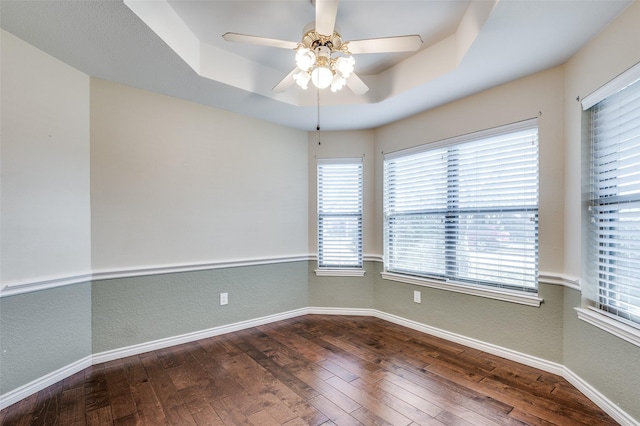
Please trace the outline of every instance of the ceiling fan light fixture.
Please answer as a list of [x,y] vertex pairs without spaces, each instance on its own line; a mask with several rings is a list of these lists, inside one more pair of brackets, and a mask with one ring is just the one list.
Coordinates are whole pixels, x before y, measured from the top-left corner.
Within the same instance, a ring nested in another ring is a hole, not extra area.
[[319,65],[312,70],[311,75],[311,80],[316,87],[320,89],[324,89],[330,86],[333,80],[333,73],[329,67]]
[[418,51],[422,43],[421,35],[411,35],[344,41],[335,24],[338,12],[338,0],[313,0],[316,20],[305,27],[301,42],[295,42],[230,32],[223,34],[224,41],[239,42],[294,50],[296,67],[283,78],[272,90],[277,93],[282,92],[295,83],[304,89],[308,88],[308,81],[311,80],[318,88],[323,89],[331,86],[332,91],[338,91],[348,83],[349,89],[358,96],[367,92],[369,88],[354,72],[355,61],[351,55],[365,53],[385,53]]
[[[295,59],[297,70],[293,75],[293,79],[297,85],[306,90],[310,81],[319,89],[330,88],[332,92],[337,92],[345,86],[347,79],[354,73],[355,60],[344,47],[340,36],[335,30],[331,37],[321,36],[314,29],[306,33],[301,44],[296,48]],[[341,53],[340,57],[332,58],[333,53]]]
[[355,65],[355,59],[351,56],[341,56],[335,60],[335,69],[346,79],[353,73]]
[[311,78],[311,77],[308,71],[305,71],[301,70],[293,76],[295,82],[304,90],[308,89],[308,84]]
[[331,83],[330,89],[332,92],[336,92],[340,90],[344,87],[346,83],[346,79],[342,76],[337,73],[336,73],[333,78],[333,79]]
[[299,69],[304,71],[308,71],[311,67],[315,65],[316,61],[316,55],[309,49],[305,47],[298,47],[295,58],[296,64]]

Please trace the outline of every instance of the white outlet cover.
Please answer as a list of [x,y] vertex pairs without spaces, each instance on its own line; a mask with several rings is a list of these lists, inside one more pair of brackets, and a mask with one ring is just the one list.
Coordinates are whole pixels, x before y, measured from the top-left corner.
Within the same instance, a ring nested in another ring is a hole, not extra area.
[[419,291],[414,291],[414,302],[417,303],[421,303],[421,292]]
[[228,293],[221,293],[220,296],[220,305],[224,305],[228,304]]

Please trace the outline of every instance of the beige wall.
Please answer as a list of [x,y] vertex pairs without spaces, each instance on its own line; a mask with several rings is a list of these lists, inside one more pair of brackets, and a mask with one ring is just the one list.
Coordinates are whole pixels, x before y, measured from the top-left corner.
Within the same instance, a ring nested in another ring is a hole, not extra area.
[[[7,285],[42,282],[64,278],[80,281],[88,280],[91,266],[89,164],[89,77],[41,52],[10,34],[0,30],[1,93],[0,262],[0,292],[8,291]],[[80,282],[74,285],[0,298],[0,397],[18,387],[85,359],[91,355],[91,283]]]
[[[563,216],[564,196],[563,173],[563,68],[555,68],[492,89],[377,129],[375,137],[376,143],[375,152],[379,155],[376,172],[378,179],[376,186],[377,209],[382,211],[382,152],[391,152],[410,147],[420,145],[532,118],[539,117],[539,145],[540,165],[539,202],[539,267],[541,271],[562,273],[563,269]],[[380,216],[375,230],[382,232],[383,225]]]
[[581,282],[581,291],[565,289],[564,330],[564,364],[567,369],[583,379],[640,422],[640,368],[640,348],[578,319],[574,308],[593,304],[597,290],[593,272],[586,261],[589,241],[587,237],[588,223],[586,204],[589,188],[589,172],[587,164],[589,156],[588,138],[584,137],[588,118],[578,100],[583,98],[640,61],[640,2],[636,1],[631,4],[619,17],[573,57],[565,66],[565,185],[566,196],[564,225],[565,243],[564,249],[565,273],[570,276],[579,277]]
[[274,258],[307,254],[307,207],[307,133],[227,112],[97,79],[91,79],[91,170],[93,269],[97,271],[169,265]]
[[[382,193],[383,152],[390,152],[536,117],[539,121],[540,159],[540,270],[562,275],[564,196],[563,173],[563,104],[564,73],[561,66],[492,89],[374,130],[347,132],[323,132],[319,147],[316,134],[309,134],[310,241],[315,241],[315,157],[359,156],[366,152],[365,175],[365,215],[372,225],[364,229],[367,252],[381,258],[383,251]],[[540,295],[546,301],[538,308],[482,298],[474,296],[384,280],[379,276],[383,264],[368,262],[365,278],[334,278],[310,276],[309,294],[310,306],[327,306],[344,307],[347,300],[354,307],[369,307],[433,327],[560,364],[563,359],[563,292],[560,286],[541,284]],[[413,290],[422,291],[422,304],[413,303]],[[316,253],[316,247],[310,244],[310,251]]]
[[[97,352],[227,324],[295,310],[307,306],[307,261],[301,261],[134,278],[126,277],[128,268],[275,258],[308,255],[307,192],[307,133],[88,77],[7,33],[2,31],[2,146],[1,214],[0,369],[0,408],[33,390],[43,380],[60,380],[91,363],[91,356]],[[91,283],[91,272],[120,271],[125,278]],[[229,293],[229,304],[221,307],[218,301],[220,292]],[[7,283],[21,285],[6,291]]]
[[[369,173],[365,185],[374,186],[373,234],[366,237],[373,253],[382,254],[382,154],[534,117],[539,117],[540,143],[540,201],[539,270],[562,281],[563,277],[581,280],[581,291],[551,283],[540,283],[540,295],[546,300],[538,309],[385,280],[378,275],[381,266],[367,265],[367,279],[374,283],[373,293],[359,289],[359,296],[353,292],[361,284],[360,279],[346,278],[340,281],[311,277],[309,286],[311,307],[323,303],[344,306],[344,300],[329,296],[342,290],[349,300],[367,304],[372,302],[375,309],[443,330],[561,364],[570,376],[580,378],[588,389],[595,391],[635,419],[640,419],[640,381],[629,378],[640,377],[640,348],[578,319],[575,308],[592,302],[595,291],[583,256],[588,242],[585,223],[585,194],[588,189],[588,172],[584,161],[588,154],[588,139],[584,137],[585,116],[578,100],[640,61],[640,2],[635,2],[580,51],[565,65],[512,82],[374,130],[374,174]],[[342,156],[343,145],[326,145],[325,156]],[[413,290],[422,291],[422,304],[411,303]]]
[[582,216],[584,209],[582,199],[589,187],[583,160],[589,156],[589,150],[582,133],[585,122],[585,117],[578,99],[581,99],[640,61],[640,2],[635,1],[612,24],[607,27],[594,39],[576,54],[566,65],[564,88],[566,101],[565,110],[565,138],[566,210],[564,231],[566,241],[564,249],[565,253],[565,273],[574,276],[586,275],[581,260],[581,250],[585,242]]
[[[375,151],[378,155],[376,163],[376,209],[382,213],[382,178],[383,154],[532,118],[538,117],[540,170],[539,197],[539,269],[548,273],[562,274],[564,189],[563,182],[563,69],[558,67],[480,93],[377,129],[375,136]],[[560,287],[542,284],[538,290],[545,303],[536,308],[425,287],[393,282],[377,278],[374,298],[377,309],[419,322],[443,330],[554,362],[562,363],[562,308],[563,294]],[[381,253],[383,223],[379,214],[376,227]],[[415,289],[422,292],[422,304],[412,303],[412,293]]]
[[[375,130],[322,133],[320,146],[315,132],[310,134],[84,76],[3,32],[2,37],[2,283],[84,273],[93,265],[95,271],[189,263],[286,256],[315,252],[315,158],[365,156],[365,255],[382,255],[382,153],[539,116],[540,136],[540,271],[587,279],[580,251],[585,242],[581,228],[583,173],[582,114],[575,97],[582,97],[640,60],[640,3],[636,2],[615,21],[565,65],[515,81]],[[255,317],[307,306],[371,308],[559,364],[638,420],[640,383],[628,377],[640,377],[640,349],[577,319],[573,308],[580,305],[585,292],[545,283],[539,289],[545,300],[540,309],[382,280],[379,262],[366,262],[367,274],[362,278],[314,277],[313,262],[226,269],[227,270],[86,283],[0,299],[0,361],[13,368],[3,370],[1,393],[88,356],[93,352]],[[160,311],[177,310],[184,319],[163,330],[152,316]],[[230,306],[210,309],[220,291],[230,291]],[[413,289],[422,291],[423,304],[411,303]],[[70,348],[68,353],[46,353],[45,348]],[[135,309],[136,303],[150,303],[147,311]],[[89,130],[91,134],[91,157],[89,162]],[[268,307],[257,301],[269,299]]]
[[89,77],[51,57],[0,29],[2,74],[1,118],[2,140],[1,148],[0,259],[1,286],[88,274],[91,266],[89,167]]
[[317,158],[363,158],[363,255],[377,255],[381,253],[376,246],[374,237],[376,233],[374,179],[375,169],[374,130],[356,131],[323,132],[319,135],[315,132],[309,132],[308,138],[309,154],[308,160],[309,180],[308,190],[309,204],[309,225],[308,229],[309,253],[317,253]]

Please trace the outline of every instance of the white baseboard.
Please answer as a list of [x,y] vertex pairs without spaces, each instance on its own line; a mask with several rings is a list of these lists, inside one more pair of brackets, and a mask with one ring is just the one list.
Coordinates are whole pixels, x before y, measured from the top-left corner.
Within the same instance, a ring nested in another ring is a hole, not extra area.
[[295,310],[231,324],[171,337],[102,352],[93,355],[93,365],[126,357],[190,342],[249,328],[303,315],[309,312],[306,307]]
[[433,327],[414,321],[373,309],[350,309],[310,307],[308,314],[347,315],[371,316],[450,341],[498,356],[563,377],[615,420],[623,426],[640,426],[640,422],[632,417],[613,402],[563,365],[526,354],[506,348]]
[[208,329],[176,336],[103,352],[88,356],[26,384],[4,394],[0,395],[0,410],[5,408],[21,400],[90,366],[155,350],[169,347],[202,339],[270,323],[307,314],[308,308],[294,310]]
[[39,378],[18,388],[4,394],[0,395],[0,410],[5,408],[23,399],[75,374],[92,365],[92,356],[87,356],[79,360]]
[[370,316],[375,317],[377,311],[373,309],[359,308],[343,308],[321,307],[308,307],[307,310],[307,314],[330,315],[362,316]]
[[557,375],[562,375],[564,369],[562,365],[551,361],[546,360],[526,354],[506,348],[474,339],[444,330],[433,327],[414,321],[383,312],[377,311],[375,316],[381,319],[438,337],[498,356]]
[[640,423],[593,387],[563,365],[499,346],[433,327],[414,321],[373,309],[352,308],[308,307],[203,330],[99,353],[84,358],[5,394],[0,396],[0,410],[31,395],[92,365],[198,340],[308,314],[359,316],[371,316],[438,337],[555,374],[562,376],[614,419],[622,425],[629,426],[640,426]]
[[593,402],[613,418],[617,422],[625,426],[640,426],[640,421],[635,419],[606,397],[596,389],[573,372],[569,368],[564,368],[563,377]]

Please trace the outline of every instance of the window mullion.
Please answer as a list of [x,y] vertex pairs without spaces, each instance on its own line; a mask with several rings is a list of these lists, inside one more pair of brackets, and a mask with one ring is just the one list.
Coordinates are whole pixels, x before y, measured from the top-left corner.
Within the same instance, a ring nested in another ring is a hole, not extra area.
[[445,268],[447,277],[457,277],[457,242],[459,222],[459,216],[458,212],[459,204],[459,188],[458,184],[459,168],[458,151],[455,147],[447,151],[448,158],[447,165],[447,212],[445,218]]
[[529,220],[538,213],[538,142],[537,126],[533,120],[515,127],[509,126],[459,138],[448,144],[440,142],[408,150],[406,154],[394,153],[384,157],[384,213],[385,271],[395,273],[454,281],[461,285],[481,285],[510,290],[533,292],[537,290],[538,233],[537,222]]
[[640,267],[640,176],[637,172],[640,166],[640,79],[615,93],[610,94],[591,108],[591,174],[592,184],[591,213],[594,241],[592,245],[593,261],[593,270],[597,272],[598,286],[597,307],[625,321],[640,323],[640,287],[637,278]]
[[318,159],[317,173],[318,215],[317,223],[318,229],[318,268],[361,268],[363,263],[362,246],[362,210],[363,174],[362,159]]

